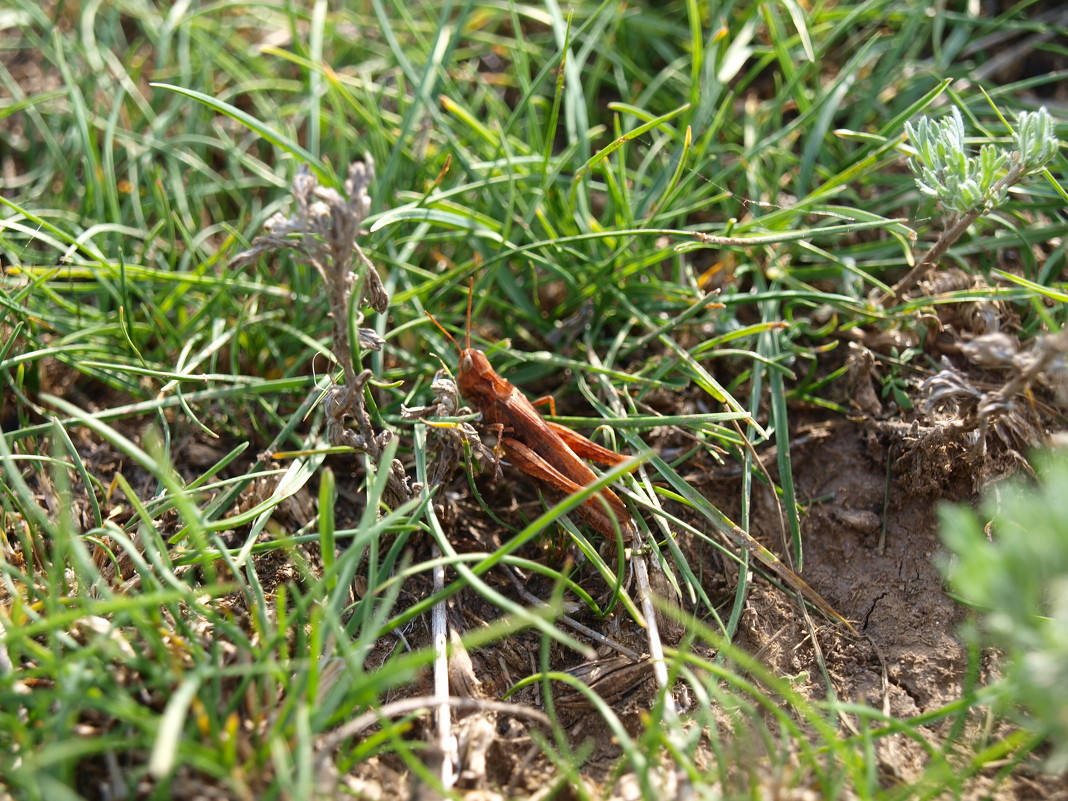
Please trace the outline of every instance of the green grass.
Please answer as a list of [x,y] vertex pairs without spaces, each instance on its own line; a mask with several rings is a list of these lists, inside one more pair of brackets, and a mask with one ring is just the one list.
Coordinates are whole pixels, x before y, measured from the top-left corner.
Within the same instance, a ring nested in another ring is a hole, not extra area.
[[[389,313],[365,318],[388,344],[362,362],[374,372],[376,415],[396,435],[391,447],[421,481],[427,458],[426,429],[400,419],[401,405],[425,404],[439,359],[455,368],[455,350],[423,315],[428,310],[451,332],[463,332],[467,278],[475,278],[472,340],[515,385],[556,395],[564,421],[634,454],[648,451],[659,420],[648,405],[666,397],[699,411],[670,417],[690,445],[677,459],[654,456],[627,484],[669,562],[678,562],[662,502],[692,530],[749,571],[756,568],[724,533],[724,514],[685,482],[686,465],[738,460],[744,475],[738,526],[749,528],[754,444],[776,443],[789,556],[800,569],[804,553],[790,462],[789,413],[801,403],[846,412],[829,390],[826,354],[853,328],[921,330],[936,301],[927,297],[884,308],[870,302],[908,269],[915,236],[931,240],[942,227],[937,209],[918,193],[901,148],[905,120],[958,105],[970,130],[1004,143],[1008,132],[994,114],[1024,108],[1025,92],[1050,90],[1058,75],[986,87],[990,100],[960,80],[984,35],[1032,30],[1026,7],[989,19],[904,3],[798,4],[468,4],[235,5],[59,4],[53,18],[32,2],[0,12],[0,264],[0,377],[3,381],[0,608],[0,785],[20,799],[98,798],[100,783],[146,788],[146,798],[186,797],[200,781],[242,798],[311,798],[318,779],[320,738],[398,693],[408,694],[433,660],[427,642],[410,634],[435,601],[474,590],[502,610],[502,618],[471,637],[470,648],[530,628],[550,642],[584,647],[548,613],[505,598],[488,579],[504,563],[522,564],[599,603],[565,571],[523,559],[519,546],[556,527],[559,510],[501,531],[499,552],[456,552],[425,495],[392,510],[381,507],[385,471],[360,455],[329,455],[320,399],[334,368],[325,290],[313,268],[283,253],[235,270],[229,263],[289,201],[288,187],[303,164],[326,186],[340,188],[349,161],[372,155],[377,175],[362,245],[392,294]],[[657,765],[674,762],[696,785],[750,798],[774,782],[831,797],[922,798],[959,791],[968,775],[1029,754],[1040,742],[1027,733],[970,753],[962,770],[956,742],[929,744],[920,727],[945,720],[951,730],[990,698],[976,685],[955,705],[906,721],[832,698],[813,703],[732,645],[748,585],[714,600],[684,561],[675,567],[700,619],[672,665],[695,699],[694,728],[667,719],[634,738],[602,707],[646,796],[655,796]],[[991,280],[977,296],[1011,305],[1026,337],[1061,326],[1065,253],[1063,156],[948,252],[948,261]],[[427,730],[404,716],[346,740],[332,756],[342,776],[380,754],[422,773]],[[891,785],[876,773],[875,745],[893,734],[922,742],[931,758],[915,786]],[[887,391],[907,396],[934,366],[917,351],[883,365]],[[585,796],[559,726],[539,741],[575,794]],[[429,591],[428,539],[438,544],[449,578],[440,594]],[[1017,256],[1016,283],[996,282],[1007,248]],[[953,289],[936,303],[966,302],[977,290]],[[697,239],[694,233],[742,239],[727,246]],[[310,515],[286,510],[314,500]]]

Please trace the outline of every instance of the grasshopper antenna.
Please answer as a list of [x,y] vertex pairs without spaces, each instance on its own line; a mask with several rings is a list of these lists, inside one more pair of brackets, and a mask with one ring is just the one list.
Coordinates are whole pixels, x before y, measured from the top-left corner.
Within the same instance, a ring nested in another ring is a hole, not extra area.
[[466,315],[466,323],[465,348],[462,349],[457,341],[441,323],[428,311],[424,309],[424,313],[430,320],[446,337],[458,350],[462,354],[465,349],[470,350],[470,338],[471,320],[473,301],[473,295],[474,277],[472,276],[469,283],[468,301]]
[[469,283],[469,293],[466,320],[466,336],[465,343],[466,349],[470,350],[470,336],[473,296],[474,276],[471,276]]
[[440,324],[429,311],[425,310],[423,311],[430,320],[446,337],[454,345],[458,351],[462,353],[459,343],[456,340],[445,327]]

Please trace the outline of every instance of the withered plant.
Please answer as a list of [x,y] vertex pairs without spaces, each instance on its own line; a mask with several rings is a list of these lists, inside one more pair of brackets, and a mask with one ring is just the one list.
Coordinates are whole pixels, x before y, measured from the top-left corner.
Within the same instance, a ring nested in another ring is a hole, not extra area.
[[[359,246],[360,226],[370,212],[371,200],[368,189],[374,178],[374,161],[369,158],[351,163],[345,183],[346,198],[332,188],[322,187],[306,167],[294,179],[292,193],[297,208],[291,215],[275,214],[264,223],[267,233],[254,239],[250,248],[233,258],[232,267],[242,267],[262,255],[285,249],[295,250],[314,267],[323,282],[330,305],[330,316],[333,321],[333,353],[342,369],[343,383],[335,382],[326,395],[327,437],[333,446],[347,446],[364,454],[379,467],[384,449],[394,435],[389,429],[375,429],[364,398],[373,372],[368,369],[358,370],[361,350],[380,351],[385,341],[372,329],[360,327],[365,305],[380,313],[386,312],[390,301],[375,266]],[[392,459],[384,499],[392,508],[411,499],[416,492],[400,460]]]

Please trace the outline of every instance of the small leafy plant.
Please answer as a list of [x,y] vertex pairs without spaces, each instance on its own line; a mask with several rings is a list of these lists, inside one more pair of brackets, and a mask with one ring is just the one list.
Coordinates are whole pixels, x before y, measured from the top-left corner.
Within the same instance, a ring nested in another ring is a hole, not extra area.
[[1026,711],[1021,722],[1054,745],[1048,767],[1057,771],[1068,768],[1068,506],[1063,502],[1068,489],[1068,449],[1062,448],[1041,454],[1035,461],[1039,481],[1032,486],[1014,482],[984,502],[979,513],[962,506],[946,506],[941,512],[942,539],[953,555],[943,560],[942,569],[958,598],[979,611],[978,627],[969,628],[966,635],[997,647],[1004,653],[1002,699]]

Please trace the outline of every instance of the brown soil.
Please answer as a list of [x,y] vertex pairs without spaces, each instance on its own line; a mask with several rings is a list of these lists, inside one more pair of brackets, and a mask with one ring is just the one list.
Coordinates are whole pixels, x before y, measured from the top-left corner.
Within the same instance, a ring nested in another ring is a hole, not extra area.
[[[962,616],[961,608],[944,595],[941,578],[932,560],[939,549],[934,499],[902,491],[900,480],[887,487],[886,451],[868,423],[839,421],[823,425],[818,442],[795,453],[794,474],[799,497],[828,499],[812,505],[803,522],[805,579],[854,624],[860,636],[852,637],[840,627],[819,625],[816,638],[838,699],[868,704],[903,719],[934,710],[961,696],[967,656],[953,633]],[[796,604],[779,593],[760,586],[754,591],[753,612],[744,618],[740,644],[763,659],[782,675],[808,675],[795,686],[818,698],[825,691],[815,649],[805,643],[808,630]],[[879,743],[880,771],[903,782],[919,776],[927,759],[922,747],[908,740],[890,740]],[[766,529],[770,520],[763,514],[756,528]],[[761,539],[770,541],[778,532],[767,531]]]

